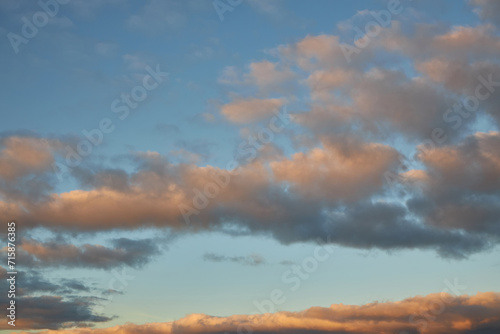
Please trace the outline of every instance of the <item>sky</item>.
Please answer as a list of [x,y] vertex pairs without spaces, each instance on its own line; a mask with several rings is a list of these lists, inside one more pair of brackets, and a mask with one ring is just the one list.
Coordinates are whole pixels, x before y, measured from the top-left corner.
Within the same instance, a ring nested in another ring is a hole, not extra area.
[[[137,333],[287,333],[331,334],[335,333],[460,334],[500,333],[500,2],[496,0],[361,0],[357,1],[241,0],[4,0],[0,2],[0,113],[0,216],[3,223],[0,306],[5,310],[15,300],[15,318],[4,317],[0,330],[6,333],[132,334]],[[9,297],[8,252],[8,222],[15,222],[16,297]]]

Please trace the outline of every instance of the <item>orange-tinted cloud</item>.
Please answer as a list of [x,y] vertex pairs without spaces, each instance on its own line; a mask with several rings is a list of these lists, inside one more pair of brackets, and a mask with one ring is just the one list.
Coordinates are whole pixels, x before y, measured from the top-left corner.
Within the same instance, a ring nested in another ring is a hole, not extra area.
[[[139,267],[147,263],[155,255],[159,254],[159,248],[153,239],[134,240],[125,238],[111,240],[112,247],[95,244],[96,245],[89,244],[77,245],[69,243],[62,240],[55,240],[47,242],[42,242],[32,239],[24,239],[18,243],[17,255],[23,265],[31,268],[62,267],[104,268],[108,269],[125,265]],[[4,254],[8,253],[7,252],[6,246],[0,252]]]
[[[377,302],[359,306],[355,305],[334,304],[329,307],[315,307],[299,312],[285,312],[250,315],[236,315],[225,317],[215,317],[202,314],[193,314],[173,322],[145,324],[141,325],[129,324],[103,329],[93,329],[87,328],[57,331],[69,334],[104,334],[119,333],[124,334],[147,333],[183,334],[234,333],[287,333],[333,334],[344,333],[369,334],[392,333],[456,334],[493,333],[500,330],[500,293],[486,292],[471,296],[455,296],[445,293],[439,293],[415,297],[396,302]],[[56,332],[47,331],[42,333],[51,334]]]
[[347,202],[364,198],[382,187],[384,182],[384,173],[396,165],[399,155],[397,151],[386,145],[371,143],[362,143],[348,140],[332,142],[325,140],[323,144],[325,148],[316,148],[304,153],[295,153],[291,158],[280,161],[271,162],[270,166],[277,181],[291,183],[293,192],[300,193],[309,198],[319,198],[326,200]]
[[[201,167],[189,164],[172,164],[155,151],[136,154],[129,157],[138,167],[132,174],[119,169],[90,169],[83,166],[72,169],[72,175],[89,190],[74,190],[60,193],[46,192],[42,200],[19,199],[8,196],[0,203],[3,220],[16,220],[26,229],[39,226],[62,231],[104,231],[114,229],[129,230],[146,227],[168,228],[187,233],[204,230],[221,231],[229,225],[247,232],[268,234],[283,243],[323,240],[345,246],[363,248],[399,249],[404,248],[429,248],[437,250],[443,256],[460,257],[489,248],[496,244],[493,239],[497,232],[489,235],[477,234],[485,228],[490,231],[495,222],[494,211],[489,212],[487,221],[466,235],[454,228],[442,230],[438,219],[421,210],[410,199],[409,204],[372,199],[384,193],[388,185],[385,175],[397,167],[400,154],[393,148],[387,145],[362,141],[352,136],[339,137],[326,135],[321,137],[322,145],[288,157],[272,149],[259,158],[238,167],[235,172],[212,166]],[[420,224],[410,215],[410,211],[430,220]]]
[[230,121],[236,123],[249,123],[272,117],[274,112],[278,111],[286,102],[285,99],[274,98],[270,99],[263,99],[252,98],[248,99],[242,99],[234,101],[222,106],[221,113]]
[[3,148],[0,152],[0,178],[7,180],[15,180],[22,176],[32,172],[41,172],[50,168],[53,161],[53,156],[51,152],[51,144],[57,144],[57,141],[51,141],[35,138],[16,136],[4,138],[2,144]]

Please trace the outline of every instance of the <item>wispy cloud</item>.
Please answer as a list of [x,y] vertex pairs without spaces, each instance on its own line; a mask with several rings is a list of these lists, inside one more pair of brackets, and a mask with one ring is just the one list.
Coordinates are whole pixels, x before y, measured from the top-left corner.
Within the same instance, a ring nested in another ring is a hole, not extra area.
[[203,256],[203,260],[211,262],[231,262],[240,264],[247,265],[255,266],[265,264],[265,259],[261,255],[257,254],[252,254],[245,256],[228,256],[212,253],[205,253]]

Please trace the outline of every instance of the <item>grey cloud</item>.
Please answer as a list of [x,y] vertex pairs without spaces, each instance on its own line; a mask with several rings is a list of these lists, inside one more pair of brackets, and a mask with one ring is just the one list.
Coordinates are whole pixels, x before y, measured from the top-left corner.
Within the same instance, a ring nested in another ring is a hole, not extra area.
[[500,24],[500,3],[495,0],[468,0],[471,5],[476,7],[474,11],[478,14],[481,19],[492,22],[496,24]]
[[440,148],[421,148],[418,158],[425,166],[427,170],[422,178],[415,177],[413,181],[422,186],[420,191],[416,189],[415,194],[407,203],[412,213],[420,217],[429,225],[448,230],[454,229],[464,231],[471,234],[488,236],[490,240],[500,240],[500,166],[499,162],[500,152],[500,135],[497,131],[488,133],[478,133],[467,138],[462,142],[456,145],[450,145]]
[[18,299],[19,306],[18,313],[18,317],[23,320],[15,327],[21,329],[59,329],[67,327],[85,327],[95,323],[100,323],[109,321],[113,319],[112,317],[97,315],[92,312],[90,303],[84,299],[63,300],[63,298],[56,296],[41,296],[37,297],[23,297]]
[[[41,272],[33,270],[24,270],[18,272],[16,279],[17,291],[16,296],[17,314],[16,329],[59,329],[69,327],[85,327],[90,326],[94,323],[107,322],[113,318],[94,314],[92,310],[93,305],[92,298],[80,294],[85,293],[93,292],[93,290],[82,282],[76,279],[47,279]],[[1,267],[1,275],[0,288],[4,291],[8,291],[8,282],[6,279],[6,270]],[[9,302],[6,292],[0,298],[0,307],[5,309]]]
[[228,256],[211,253],[205,253],[203,256],[203,260],[213,262],[230,262],[253,266],[260,265],[265,263],[265,259],[261,255],[257,254],[252,254],[245,256]]
[[[485,233],[495,227],[494,211],[490,211],[488,220],[465,233],[461,232],[461,226],[444,227],[433,222],[431,215],[415,206],[414,201],[419,196],[416,192],[406,205],[374,200],[387,192],[383,173],[390,170],[398,154],[389,147],[377,145],[368,146],[358,141],[339,141],[334,137],[326,141],[323,153],[316,152],[310,159],[278,160],[272,169],[266,168],[267,161],[258,161],[242,168],[242,174],[231,178],[231,182],[198,214],[191,217],[191,224],[186,224],[175,201],[184,198],[188,200],[193,197],[192,188],[202,189],[209,182],[215,182],[212,176],[221,177],[224,171],[211,167],[200,168],[193,165],[169,163],[166,158],[156,153],[135,154],[130,158],[136,163],[137,171],[127,175],[131,186],[128,191],[120,191],[110,188],[91,191],[100,201],[93,201],[89,192],[71,194],[67,203],[59,205],[55,211],[49,205],[28,207],[31,216],[18,215],[27,227],[34,223],[66,229],[94,231],[119,228],[132,229],[142,226],[151,226],[171,228],[183,233],[194,233],[205,230],[241,234],[268,235],[285,244],[300,242],[329,242],[340,245],[364,249],[377,248],[386,250],[423,248],[436,250],[441,256],[459,258],[487,249],[498,243],[494,236]],[[41,245],[51,256],[37,254],[34,247],[23,262],[51,266],[90,267],[102,268],[124,265],[137,267],[150,260],[158,250],[151,241],[139,241],[115,240],[110,247],[83,244],[80,248],[59,242]],[[270,172],[284,163],[287,167],[279,180]],[[325,160],[329,155],[331,162],[324,166]],[[354,178],[343,173],[344,167]]]
[[119,191],[125,191],[129,189],[129,181],[128,174],[120,169],[100,169],[96,172],[93,172],[91,168],[80,166],[71,169],[71,174],[78,180],[83,187],[88,188],[108,188]]
[[24,265],[41,268],[46,267],[93,268],[101,268],[105,269],[123,266],[125,265],[138,268],[150,262],[152,258],[159,254],[160,250],[156,240],[152,239],[148,239],[136,240],[124,238],[111,240],[112,247],[86,244],[79,246],[73,244],[56,241],[40,242],[30,239],[25,239],[21,244],[18,253],[20,259],[20,263]]

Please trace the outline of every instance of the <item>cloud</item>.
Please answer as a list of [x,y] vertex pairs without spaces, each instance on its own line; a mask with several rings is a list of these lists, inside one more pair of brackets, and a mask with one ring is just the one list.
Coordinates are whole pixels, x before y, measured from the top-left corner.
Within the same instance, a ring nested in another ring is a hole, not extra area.
[[[448,61],[442,58],[433,58],[421,63],[417,63],[417,69],[426,75],[432,80],[440,84],[453,93],[462,95],[462,97],[457,99],[464,105],[462,112],[464,120],[468,118],[475,112],[480,115],[482,110],[494,120],[500,125],[500,114],[498,111],[498,106],[500,102],[500,66],[494,61],[481,61],[470,63],[470,64],[462,60]],[[458,124],[454,120],[452,126],[455,128],[461,127],[462,123]],[[477,106],[473,105],[477,102]]]
[[[309,88],[311,97],[310,112],[301,114],[296,120],[313,131],[321,128],[339,133],[350,131],[362,136],[361,131],[381,139],[398,135],[411,140],[429,138],[434,129],[451,127],[442,117],[453,103],[475,95],[477,85],[490,81],[488,98],[480,101],[480,108],[499,121],[498,105],[500,98],[498,87],[500,72],[495,55],[500,52],[500,41],[492,25],[464,26],[455,26],[448,29],[438,24],[413,24],[394,21],[391,26],[381,29],[380,33],[348,63],[342,52],[338,36],[328,35],[308,36],[295,43],[278,47],[273,53],[289,66],[296,65],[306,72],[298,80]],[[398,63],[409,62],[424,75],[420,76],[393,66],[380,59],[389,59]],[[482,87],[481,93],[485,94],[486,88]]]
[[461,56],[471,53],[476,55],[480,52],[488,54],[492,54],[497,53],[500,49],[500,41],[494,33],[494,26],[488,25],[481,25],[476,27],[459,26],[453,27],[451,31],[433,38],[434,47],[439,51],[451,52],[455,51]]
[[486,21],[490,21],[497,24],[500,24],[500,5],[498,1],[492,0],[469,0],[470,4],[477,7],[473,10],[481,19]]
[[308,35],[297,43],[289,45],[281,45],[276,50],[272,51],[280,56],[295,63],[301,68],[307,70],[313,70],[319,68],[329,68],[341,65],[346,65],[346,61],[340,45],[338,36],[321,34],[316,36]]
[[56,139],[49,139],[17,135],[1,138],[0,143],[0,198],[8,198],[21,201],[25,200],[32,201],[37,201],[42,199],[46,193],[52,190],[55,176],[53,172],[54,155],[62,150],[62,142]]
[[378,130],[382,133],[387,132],[387,128],[394,129],[404,136],[411,138],[423,138],[428,136],[434,128],[445,124],[442,115],[447,108],[447,97],[439,93],[426,80],[412,80],[399,71],[378,70],[378,69],[365,74],[362,82],[353,85],[350,95],[354,101],[353,106],[366,128],[372,131]]
[[[102,329],[91,329],[87,328],[68,330],[67,334],[104,334],[120,332],[124,334],[147,333],[162,333],[173,334],[235,333],[246,331],[262,334],[278,333],[289,334],[295,333],[336,334],[363,333],[370,334],[407,332],[414,333],[441,334],[449,333],[458,334],[491,333],[500,330],[500,294],[491,292],[479,293],[472,296],[453,296],[444,292],[439,294],[432,294],[425,296],[419,296],[395,302],[377,302],[358,306],[354,305],[334,304],[329,307],[315,307],[299,312],[284,312],[248,315],[235,315],[227,317],[214,317],[203,314],[193,314],[173,322],[155,323],[140,325],[130,324]],[[51,331],[41,333],[52,334]]]
[[[500,244],[500,171],[499,54],[500,50],[498,2],[493,0],[470,0],[482,22],[475,25],[448,26],[440,22],[418,22],[418,15],[392,22],[348,61],[344,52],[347,23],[340,27],[341,35],[310,35],[265,52],[272,60],[254,60],[242,68],[226,67],[217,81],[231,87],[230,101],[220,107],[221,116],[241,127],[267,119],[287,102],[295,102],[292,93],[303,93],[287,140],[304,141],[296,151],[270,144],[258,152],[236,149],[240,166],[233,175],[226,166],[204,164],[211,157],[212,145],[199,141],[177,140],[168,155],[150,151],[128,154],[125,166],[96,166],[86,162],[70,170],[71,181],[60,188],[56,185],[53,163],[65,161],[64,140],[17,134],[0,138],[0,220],[17,220],[25,232],[40,226],[63,233],[135,230],[151,227],[185,233],[217,231],[268,236],[284,244],[308,242],[327,243],[348,247],[385,250],[430,249],[443,257],[460,259]],[[436,322],[426,322],[426,330],[410,320],[412,315],[434,311],[443,295],[418,296],[398,302],[383,302],[358,306],[340,305],[312,308],[302,312],[216,317],[195,314],[174,322],[140,325],[129,324],[111,329],[78,329],[80,333],[124,332],[207,333],[235,332],[240,324],[251,326],[255,333],[377,333],[406,331],[410,333],[475,333],[499,331],[499,295],[493,292],[461,297],[444,296],[447,306]],[[50,280],[34,270],[20,275],[20,328],[64,328],[68,326],[86,326],[111,320],[92,312],[93,300],[84,296],[94,290],[78,279]],[[27,238],[18,247],[20,262],[28,268],[111,268],[124,266],[141,267],[161,251],[155,239],[136,240],[123,238],[110,240],[108,244],[74,244],[64,240],[41,241]],[[130,30],[157,34],[187,26],[189,10],[213,10],[210,2],[150,0],[125,21]],[[480,91],[491,93],[468,122],[456,123],[460,130],[432,148],[417,145],[437,129],[457,129],[445,119],[451,104],[476,94],[479,77],[491,82]],[[203,260],[258,266],[266,261],[258,255],[234,256],[206,253]],[[75,0],[70,6],[90,18],[108,3],[117,4],[123,1]],[[248,0],[249,6],[266,15],[285,18],[281,2]],[[126,67],[133,70],[143,69],[148,59],[134,52],[122,56]],[[399,174],[404,181],[405,196],[395,196],[386,177],[388,172]],[[87,49],[103,57],[115,56],[117,45],[93,42]],[[405,151],[409,155],[416,148],[417,167],[409,170],[399,165]],[[192,47],[194,57],[205,58],[216,55],[216,46]],[[169,134],[179,134],[176,125],[159,124],[155,130]],[[191,224],[185,224],[185,207],[192,208]],[[376,12],[365,10],[356,15],[364,20]],[[211,112],[197,114],[209,121],[216,120]],[[496,131],[483,132],[484,124]],[[247,127],[241,133],[255,134]]]
[[398,135],[413,140],[417,138],[422,139],[429,137],[435,127],[447,127],[442,115],[448,110],[449,96],[440,92],[432,83],[422,78],[415,79],[409,77],[402,71],[374,68],[369,71],[363,73],[356,70],[351,71],[340,69],[324,71],[316,71],[307,78],[306,82],[310,88],[314,101],[309,112],[299,114],[295,120],[313,131],[317,131],[335,133],[350,132],[362,137],[362,132],[382,139]]
[[[492,25],[464,26],[455,26],[448,29],[438,24],[413,24],[394,21],[391,26],[381,29],[380,34],[348,62],[342,52],[339,36],[329,35],[307,36],[298,42],[280,46],[271,52],[288,68],[298,67],[303,71],[295,71],[297,79],[290,79],[306,86],[310,91],[310,111],[299,114],[295,121],[313,131],[320,130],[339,133],[349,131],[361,135],[362,131],[371,136],[382,139],[398,135],[411,140],[428,138],[434,129],[450,127],[442,117],[453,102],[475,94],[476,88],[481,82],[480,77],[493,82],[494,89],[500,73],[495,56],[500,50],[500,41]],[[480,108],[485,110],[495,119],[500,120],[497,106],[500,100],[498,89],[485,101],[481,101]],[[424,75],[420,76],[393,66],[380,59],[390,59],[399,63],[408,62]],[[238,73],[238,69],[233,68],[230,73]]]
[[[17,291],[17,296],[27,297],[39,294],[47,295],[45,294],[57,295],[57,294],[73,296],[76,294],[83,292],[91,292],[94,290],[83,282],[77,279],[49,279],[45,278],[41,271],[31,269],[20,271],[16,275]],[[7,272],[6,268],[0,267],[0,276],[2,280],[0,286],[8,291]],[[2,303],[6,303],[7,295],[1,297],[0,302]]]
[[245,256],[228,256],[211,253],[206,253],[202,256],[204,261],[217,262],[230,262],[253,266],[260,265],[265,263],[265,259],[261,255],[257,254],[252,254]]
[[92,187],[93,188],[107,188],[119,191],[127,191],[129,188],[129,177],[127,173],[120,169],[103,169],[96,173],[92,171],[88,168],[82,167],[76,167],[71,170],[72,176],[76,178],[84,188]]
[[[112,317],[97,315],[92,312],[92,303],[83,298],[75,298],[71,300],[65,300],[61,297],[57,296],[35,296],[31,297],[25,297],[17,298],[15,302],[19,304],[18,314],[19,318],[16,321],[16,329],[51,329],[55,330],[59,329],[75,327],[83,327],[88,326],[93,323],[101,323],[109,321],[113,319]],[[3,304],[1,308],[6,308],[8,304]]]
[[55,141],[51,142],[47,140],[43,140],[36,138],[12,136],[3,139],[1,143],[3,147],[0,153],[0,179],[11,181],[15,181],[28,174],[42,172],[49,170],[54,160],[51,151],[51,146],[59,143]]
[[[39,226],[62,231],[84,231],[91,232],[115,229],[130,230],[145,227],[169,228],[186,234],[201,231],[223,231],[229,226],[254,233],[270,235],[282,243],[325,241],[344,246],[367,249],[376,248],[388,250],[401,249],[435,249],[441,256],[459,258],[491,248],[499,242],[495,234],[490,233],[496,224],[495,193],[487,194],[491,208],[484,212],[484,221],[464,233],[461,225],[447,226],[441,215],[432,215],[430,209],[436,204],[443,204],[443,210],[453,204],[462,205],[467,198],[450,197],[448,202],[436,196],[427,196],[426,202],[422,202],[419,185],[411,183],[410,196],[407,202],[383,200],[389,183],[386,176],[388,172],[398,173],[399,152],[388,145],[364,141],[352,136],[342,137],[323,135],[321,145],[288,157],[272,149],[262,158],[240,165],[237,175],[231,175],[227,170],[208,165],[203,167],[184,163],[169,163],[167,158],[155,152],[134,153],[127,158],[136,166],[135,172],[94,168],[74,172],[90,189],[46,194],[46,200],[40,202],[26,201],[19,203],[12,199],[0,202],[1,212],[5,220],[17,219],[27,229]],[[154,251],[138,241],[137,247],[128,249],[116,244],[112,248],[88,244],[77,250],[68,245],[40,245],[32,247],[33,259],[81,266],[89,265],[100,266],[126,264],[133,266],[150,258]],[[490,173],[499,154],[496,150],[489,148],[485,159],[485,173]],[[433,164],[422,156],[429,170],[412,174],[432,181]],[[494,135],[478,142],[494,148]],[[217,189],[217,196],[203,194],[209,184]],[[484,189],[478,187],[470,189],[470,196],[479,196]],[[445,183],[440,191],[448,189],[453,193],[453,185]],[[43,258],[43,254],[53,254],[55,259]],[[458,160],[468,162],[466,154]],[[463,219],[473,220],[470,215],[463,215]],[[207,201],[198,211],[200,201]],[[186,225],[186,214],[191,223]],[[469,173],[462,178],[467,181]]]
[[277,91],[283,83],[288,82],[294,79],[295,75],[289,68],[280,69],[278,64],[267,61],[260,62],[255,62],[250,64],[250,71],[248,75],[249,80],[255,84],[260,89],[264,91]]
[[169,152],[169,154],[172,158],[176,158],[180,161],[188,163],[193,164],[199,163],[204,160],[200,154],[194,153],[190,151],[184,150],[186,149],[177,149],[179,150],[174,150]]
[[[91,288],[80,281],[76,279],[69,279],[51,280],[44,277],[41,272],[31,269],[25,270],[19,272],[16,277],[18,289],[18,295],[23,296],[27,296],[35,294],[72,294],[80,292],[90,292]],[[6,269],[2,268],[2,273],[1,275],[2,279],[7,279]]]
[[339,201],[348,202],[365,198],[382,187],[384,182],[384,173],[390,170],[397,165],[399,155],[397,151],[388,146],[372,143],[367,144],[350,139],[345,139],[332,141],[324,140],[323,144],[324,148],[315,148],[308,152],[302,153],[296,153],[289,159],[271,162],[270,165],[276,180],[290,184],[290,190],[295,193],[299,193],[308,198],[316,198],[333,202]]
[[500,211],[498,207],[498,190],[500,186],[500,133],[495,132],[477,133],[458,144],[434,148],[427,148],[421,147],[418,158],[427,168],[419,173],[413,173],[406,176],[409,182],[417,182],[422,188],[421,194],[416,196],[409,202],[409,206],[414,213],[423,217],[428,224],[447,229],[459,229],[470,232],[479,233],[486,233],[500,240],[500,230],[498,222]]
[[[89,244],[77,245],[56,240],[47,242],[41,242],[31,239],[23,239],[21,244],[19,245],[18,254],[22,264],[31,268],[59,267],[74,268],[97,268],[108,269],[125,265],[133,267],[141,267],[150,261],[154,256],[159,254],[160,250],[153,239],[136,240],[124,238],[110,240],[113,247],[108,247],[100,245],[93,245]],[[6,253],[6,247],[1,251]]]
[[[86,296],[85,294],[95,291],[78,279],[46,279],[39,271],[29,270],[20,270],[16,276],[16,325],[16,329],[57,329],[77,327],[87,327],[97,323],[106,322],[114,318],[95,314],[92,310],[95,298]],[[8,291],[7,271],[0,266],[1,279],[0,286],[4,291]],[[10,301],[5,294],[0,297],[0,307],[6,310]],[[8,329],[6,322],[1,329]]]
[[316,70],[305,80],[311,91],[311,95],[313,99],[327,101],[329,100],[331,95],[331,91],[337,89],[341,88],[351,82],[355,73],[351,71],[342,69],[331,69],[327,70]]
[[276,62],[272,62],[266,60],[258,62],[253,62],[248,65],[248,73],[243,73],[233,66],[228,66],[224,68],[218,79],[218,83],[232,87],[253,87],[257,88],[258,93],[262,95],[267,95],[278,92],[281,93],[289,92],[293,88],[297,74],[289,67]]
[[[245,91],[231,93],[232,100],[221,107],[220,113],[232,123],[248,125],[265,119],[286,102],[294,103],[294,98],[285,93],[279,98],[264,97],[268,92],[291,84],[302,85],[306,94],[297,111],[291,115],[293,129],[283,136],[297,145],[296,151],[274,145],[258,151],[235,147],[239,175],[231,175],[225,166],[200,165],[209,159],[212,147],[197,141],[176,141],[175,149],[165,156],[155,152],[134,153],[124,158],[131,164],[126,170],[119,167],[81,165],[71,171],[73,178],[80,182],[80,188],[55,193],[53,180],[48,176],[51,163],[65,158],[55,141],[45,147],[27,136],[15,135],[3,139],[4,147],[0,154],[0,181],[7,186],[0,203],[0,212],[4,220],[17,219],[28,229],[39,226],[67,231],[131,230],[146,227],[166,228],[184,232],[235,230],[268,235],[283,243],[328,241],[343,246],[371,249],[433,249],[443,256],[460,258],[498,245],[498,202],[497,161],[500,154],[495,148],[497,133],[472,133],[482,126],[477,119],[498,128],[490,119],[498,120],[499,89],[481,103],[474,117],[454,133],[455,125],[446,120],[451,105],[476,91],[479,75],[492,82],[489,91],[497,86],[499,69],[497,59],[500,43],[494,25],[458,26],[416,22],[417,16],[408,21],[394,21],[386,27],[351,62],[347,62],[341,48],[345,36],[325,35],[307,36],[295,42],[280,46],[266,52],[275,60],[252,61],[246,68],[227,67],[219,79],[220,83],[235,84],[232,89]],[[435,129],[446,129],[446,141],[438,143],[433,151],[420,151],[416,145],[431,136]],[[393,198],[387,172],[398,174],[406,181],[407,198]],[[419,168],[407,170],[398,163],[414,149],[418,150]],[[253,134],[252,130],[244,128],[241,133]],[[215,187],[216,194],[204,194]],[[466,135],[473,136],[458,145]],[[187,214],[191,224],[184,222]]]
[[250,98],[248,99],[239,99],[222,106],[221,113],[230,121],[236,123],[250,123],[268,118],[273,115],[273,112],[277,111],[286,103],[286,99],[280,98],[264,99]]

